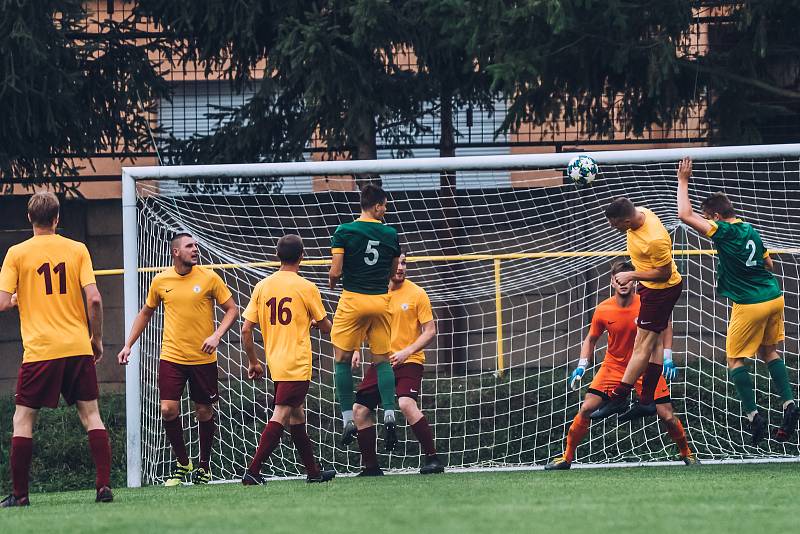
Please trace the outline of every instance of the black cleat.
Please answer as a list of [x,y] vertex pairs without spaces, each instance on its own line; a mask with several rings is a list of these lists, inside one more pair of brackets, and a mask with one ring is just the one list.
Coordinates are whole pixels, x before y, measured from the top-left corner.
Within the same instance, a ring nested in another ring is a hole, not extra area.
[[259,485],[263,485],[267,482],[261,474],[251,474],[250,472],[246,471],[242,479],[242,485],[248,486]]
[[751,422],[750,420],[751,446],[757,446],[766,437],[768,424],[766,419],[760,413],[756,413]]
[[368,468],[366,467],[355,476],[360,477],[375,477],[384,476],[383,470],[379,467]]
[[439,460],[438,456],[435,455],[426,457],[425,464],[421,467],[420,472],[421,475],[444,473],[445,468],[444,464]]
[[396,423],[393,421],[383,423],[385,427],[384,438],[384,447],[386,452],[392,452],[398,444],[398,440],[396,432]]
[[17,498],[12,494],[0,501],[0,508],[21,507],[30,505],[28,496],[25,496]]
[[785,442],[791,439],[798,427],[798,419],[800,419],[800,411],[797,407],[795,402],[790,403],[784,411],[781,427],[776,432],[775,439],[780,442]]
[[353,420],[346,422],[340,438],[340,446],[345,449],[349,447],[349,446],[357,435],[357,429]]
[[306,480],[307,483],[321,483],[330,481],[334,479],[337,474],[335,470],[331,469],[321,469],[318,476],[314,477],[308,476]]
[[96,501],[94,502],[101,503],[108,503],[113,501],[113,494],[111,488],[107,486],[104,486],[96,490]]
[[642,404],[637,401],[630,406],[629,410],[619,416],[618,417],[618,422],[622,423],[639,419],[645,417],[656,415],[656,406],[654,402],[649,404]]
[[692,467],[697,467],[701,465],[701,463],[699,459],[693,454],[691,454],[687,456],[682,456],[681,459],[684,463],[686,465]]
[[568,462],[563,456],[553,460],[553,461],[544,466],[544,470],[550,471],[565,470],[569,470],[571,467],[571,462]]
[[594,420],[607,418],[614,414],[621,414],[627,410],[629,403],[627,397],[610,397],[609,399],[604,401],[599,408],[590,414],[590,419]]

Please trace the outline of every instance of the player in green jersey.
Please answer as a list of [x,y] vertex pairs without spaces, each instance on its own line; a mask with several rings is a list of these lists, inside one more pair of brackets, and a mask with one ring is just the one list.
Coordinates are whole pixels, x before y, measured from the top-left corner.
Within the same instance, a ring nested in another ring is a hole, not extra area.
[[335,313],[331,338],[335,353],[335,378],[336,392],[342,413],[344,428],[341,440],[343,446],[350,445],[356,432],[353,416],[354,391],[351,364],[353,352],[358,349],[365,337],[369,342],[383,408],[385,429],[384,442],[387,451],[393,450],[397,442],[395,416],[395,377],[390,363],[391,321],[388,290],[390,275],[396,271],[400,255],[399,239],[396,230],[382,223],[387,209],[387,195],[378,185],[368,184],[360,191],[361,216],[355,221],[339,225],[332,237],[332,263],[329,274],[329,286],[333,290],[341,278],[343,290]]
[[776,391],[783,402],[783,422],[774,437],[780,441],[787,441],[797,429],[800,412],[797,408],[785,364],[777,352],[777,344],[785,338],[783,319],[784,299],[777,281],[772,273],[773,263],[757,231],[749,224],[737,218],[731,202],[724,193],[714,193],[702,202],[702,217],[693,211],[688,194],[692,163],[690,158],[685,158],[679,163],[677,196],[678,214],[681,220],[712,241],[717,251],[717,292],[733,301],[726,342],[726,348],[729,376],[734,385],[750,424],[752,444],[756,445],[766,436],[768,420],[758,411],[752,381],[744,359],[756,356],[766,363]]

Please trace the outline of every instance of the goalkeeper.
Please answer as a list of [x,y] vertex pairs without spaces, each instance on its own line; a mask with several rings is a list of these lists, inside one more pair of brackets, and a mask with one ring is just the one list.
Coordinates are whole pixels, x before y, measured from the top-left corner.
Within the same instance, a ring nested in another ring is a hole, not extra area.
[[364,338],[368,340],[377,377],[377,384],[384,412],[385,443],[388,451],[397,443],[395,415],[395,377],[389,361],[391,345],[391,315],[389,307],[390,299],[388,292],[390,275],[396,271],[401,253],[397,230],[382,223],[387,209],[387,195],[378,185],[366,184],[360,194],[361,216],[355,221],[339,225],[332,237],[332,262],[329,274],[329,288],[334,289],[341,278],[343,290],[335,312],[331,337],[335,355],[335,389],[342,413],[344,428],[340,444],[345,447],[351,443],[357,431],[353,418],[354,389],[351,362],[355,350],[359,348]]
[[[576,448],[588,432],[590,423],[589,415],[605,400],[620,381],[632,354],[637,331],[636,321],[640,308],[640,296],[634,292],[635,282],[631,281],[624,285],[617,284],[615,277],[617,273],[635,270],[631,262],[617,261],[611,267],[611,285],[615,294],[599,304],[593,315],[589,333],[583,343],[579,364],[570,377],[570,386],[576,390],[580,388],[580,382],[600,336],[608,330],[608,347],[605,357],[588,390],[580,409],[568,431],[566,449],[562,456],[545,466],[545,470],[568,470],[574,460]],[[699,461],[690,449],[681,421],[674,414],[669,391],[665,378],[674,379],[677,375],[677,370],[671,357],[671,349],[664,349],[664,371],[657,384],[654,396],[658,418],[679,449],[679,454],[686,465],[698,465]],[[671,346],[672,334],[671,324],[664,332],[656,350],[665,345]],[[642,387],[642,378],[633,385],[640,396]]]

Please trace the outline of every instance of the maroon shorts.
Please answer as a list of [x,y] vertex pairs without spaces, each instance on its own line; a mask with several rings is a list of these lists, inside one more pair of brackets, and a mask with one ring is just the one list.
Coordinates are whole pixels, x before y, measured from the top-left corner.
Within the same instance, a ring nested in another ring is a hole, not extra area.
[[59,396],[63,396],[66,403],[71,405],[78,401],[89,401],[98,399],[98,387],[94,360],[92,356],[73,356],[58,359],[36,362],[23,363],[19,369],[15,400],[15,404],[35,409],[43,407],[54,408],[58,406]]
[[273,405],[284,405],[294,407],[302,406],[309,389],[310,381],[274,381],[275,393]]
[[218,400],[218,370],[216,362],[196,365],[179,364],[162,359],[159,363],[158,386],[161,400],[181,401],[185,385],[188,381],[190,399],[196,403],[210,405]]
[[[416,363],[407,363],[394,367],[395,383],[396,385],[395,390],[397,397],[407,397],[418,400],[421,389],[421,385],[424,369],[423,365]],[[377,373],[374,365],[370,365],[367,372],[358,388],[356,393],[355,402],[372,410],[375,410],[380,402],[380,395],[377,383]]]
[[680,297],[683,287],[683,280],[676,285],[668,288],[660,289],[653,289],[645,287],[640,282],[638,291],[640,298],[640,309],[637,321],[637,326],[645,330],[659,333],[666,329],[670,320],[675,305]]

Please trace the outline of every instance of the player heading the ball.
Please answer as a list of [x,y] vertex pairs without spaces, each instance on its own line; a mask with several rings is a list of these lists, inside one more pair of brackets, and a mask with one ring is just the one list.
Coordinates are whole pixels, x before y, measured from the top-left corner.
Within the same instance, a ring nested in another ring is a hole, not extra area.
[[387,209],[387,194],[376,184],[366,184],[360,192],[361,215],[355,221],[339,225],[332,237],[332,262],[329,274],[329,288],[334,289],[341,278],[343,290],[335,312],[331,337],[335,352],[335,385],[344,425],[341,443],[345,447],[352,442],[356,429],[353,419],[353,380],[351,366],[353,352],[359,349],[364,338],[368,340],[377,376],[377,383],[384,411],[385,445],[387,450],[392,450],[397,443],[395,416],[395,378],[389,360],[391,348],[391,318],[388,290],[390,275],[396,271],[400,253],[399,239],[396,229],[382,223]]

